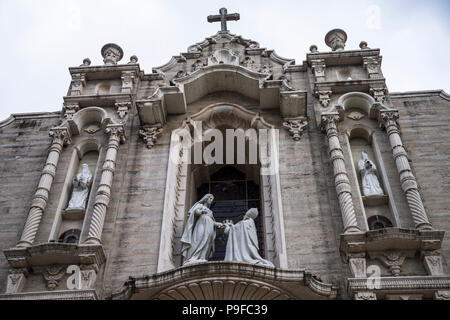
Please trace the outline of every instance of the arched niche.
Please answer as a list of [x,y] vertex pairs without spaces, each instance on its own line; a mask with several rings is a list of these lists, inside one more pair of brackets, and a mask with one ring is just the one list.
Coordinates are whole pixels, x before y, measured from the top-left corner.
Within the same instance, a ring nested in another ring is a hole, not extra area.
[[359,110],[363,112],[363,114],[368,115],[370,119],[375,119],[374,106],[375,100],[369,95],[365,93],[359,92],[350,92],[345,94],[344,94],[339,98],[337,103],[335,107],[341,116],[346,110],[347,112],[352,109]]
[[71,131],[72,136],[82,134],[84,130],[89,133],[95,132],[105,128],[107,124],[111,123],[111,120],[107,113],[104,109],[97,107],[93,106],[91,107],[83,108],[74,114],[73,118],[70,120],[68,120],[69,127]]
[[[208,130],[215,129],[219,130],[227,128],[234,129],[240,128],[246,132],[256,132],[258,139],[264,139],[263,135],[267,136],[267,147],[257,147],[257,161],[249,169],[247,162],[247,172],[257,171],[260,185],[261,205],[265,234],[264,238],[266,259],[270,260],[278,267],[287,269],[286,248],[284,233],[284,224],[280,193],[280,186],[278,168],[278,143],[275,129],[257,114],[247,110],[239,105],[229,104],[215,104],[205,108],[184,122],[181,127],[172,132],[165,196],[163,218],[158,263],[158,272],[166,271],[180,266],[181,262],[179,255],[180,246],[179,242],[187,216],[187,212],[196,200],[196,196],[193,189],[207,179],[206,171],[200,167],[207,165],[211,167],[207,171],[215,171],[214,164],[204,163],[200,153],[200,163],[196,161],[195,154],[205,143],[200,140],[191,141],[200,128],[203,132],[198,134],[202,137]],[[250,144],[251,138],[245,140],[245,144]],[[181,136],[184,142],[180,143]]]
[[[67,169],[63,186],[60,192],[58,205],[49,238],[49,242],[58,242],[67,231],[72,231],[81,235],[83,231],[88,210],[92,206],[95,193],[93,191],[98,170],[100,170],[100,162],[101,142],[94,138],[82,138],[73,148],[72,155]],[[89,192],[86,203],[85,210],[66,210],[72,195],[73,187],[73,179],[82,169],[85,163],[88,167],[89,172],[92,176],[92,180],[89,188]]]

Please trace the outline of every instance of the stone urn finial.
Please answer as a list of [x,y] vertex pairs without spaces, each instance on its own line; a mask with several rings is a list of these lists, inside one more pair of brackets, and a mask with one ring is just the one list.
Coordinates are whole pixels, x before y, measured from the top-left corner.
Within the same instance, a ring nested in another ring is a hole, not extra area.
[[136,64],[138,61],[138,57],[136,55],[132,55],[130,58],[130,60],[129,64]]
[[310,52],[312,53],[316,53],[318,52],[318,48],[317,46],[313,44],[313,45],[310,46]]
[[327,33],[325,37],[325,41],[326,45],[330,47],[333,51],[344,50],[346,41],[347,41],[347,34],[341,29],[333,29]]
[[370,49],[368,46],[367,42],[365,41],[361,41],[359,45],[360,49],[363,50]]
[[90,66],[91,64],[91,60],[89,58],[85,58],[83,61],[82,67],[83,66]]
[[102,50],[101,48],[101,53],[104,59],[105,66],[106,65],[116,65],[123,57],[123,50],[117,45],[113,43],[111,43],[103,46]]

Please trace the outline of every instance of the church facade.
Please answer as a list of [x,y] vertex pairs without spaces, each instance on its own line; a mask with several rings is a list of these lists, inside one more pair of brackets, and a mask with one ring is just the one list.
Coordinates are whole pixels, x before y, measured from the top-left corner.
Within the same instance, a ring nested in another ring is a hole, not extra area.
[[299,64],[227,30],[227,21],[240,18],[221,9],[220,15],[207,17],[209,22],[221,21],[221,30],[147,73],[141,70],[136,55],[122,63],[124,53],[117,44],[107,44],[101,49],[104,65],[92,65],[87,57],[80,66],[68,68],[72,78],[61,112],[14,114],[0,124],[0,205],[0,245],[0,299],[244,299],[248,300],[281,299],[450,299],[450,237],[450,175],[450,96],[441,90],[390,93],[381,69],[382,55],[362,40],[359,48],[346,48],[347,33],[336,28],[325,35],[326,51],[312,45],[303,62]]

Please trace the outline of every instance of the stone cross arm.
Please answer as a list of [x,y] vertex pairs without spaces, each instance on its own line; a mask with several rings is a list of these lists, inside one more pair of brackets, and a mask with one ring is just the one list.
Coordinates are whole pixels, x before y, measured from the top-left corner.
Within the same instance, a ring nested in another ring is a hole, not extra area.
[[240,20],[240,16],[238,13],[228,14],[227,13],[227,9],[222,7],[219,11],[220,15],[211,15],[207,17],[207,21],[211,23],[220,21],[221,23],[221,31],[227,31],[227,21],[231,21],[236,20],[234,21]]

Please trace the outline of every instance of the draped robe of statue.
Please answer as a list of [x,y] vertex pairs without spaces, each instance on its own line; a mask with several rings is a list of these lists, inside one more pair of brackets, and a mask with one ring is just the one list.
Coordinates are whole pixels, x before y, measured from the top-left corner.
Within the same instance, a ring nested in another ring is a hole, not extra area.
[[225,234],[228,234],[228,238],[226,248],[226,253],[224,261],[244,262],[263,265],[271,267],[274,267],[273,263],[261,257],[258,251],[259,247],[256,228],[254,220],[258,215],[258,210],[255,208],[251,208],[245,215],[243,220],[234,225],[228,224],[224,230]]
[[215,227],[220,226],[215,221],[213,213],[209,208],[214,198],[211,194],[207,194],[189,210],[189,216],[181,239],[182,247],[182,255],[184,258],[183,266],[195,263],[206,262],[214,253],[215,248],[214,244],[216,235]]
[[363,151],[360,159],[358,163],[358,168],[361,175],[362,181],[363,196],[380,195],[384,194],[382,189],[380,186],[376,173],[377,168],[373,162],[368,158],[367,153]]
[[90,188],[92,181],[92,175],[89,170],[88,164],[82,164],[82,171],[75,176],[72,183],[73,189],[70,201],[66,210],[72,210],[76,209],[85,210]]

